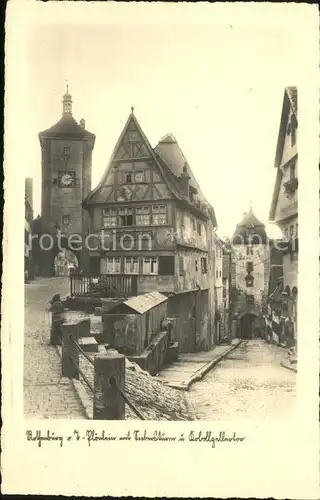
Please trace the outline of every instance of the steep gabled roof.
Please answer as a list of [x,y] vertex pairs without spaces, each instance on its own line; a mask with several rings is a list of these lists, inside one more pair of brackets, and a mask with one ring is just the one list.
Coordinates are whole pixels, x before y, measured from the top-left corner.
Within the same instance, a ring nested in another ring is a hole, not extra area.
[[67,137],[84,138],[86,137],[94,139],[95,135],[88,131],[82,128],[76,121],[71,114],[69,115],[63,115],[59,121],[54,125],[48,129],[45,130],[39,133],[39,138],[54,137]]
[[249,212],[245,214],[243,218],[237,225],[237,227],[261,227],[265,227],[265,224],[260,221],[255,215],[251,209]]
[[243,219],[237,224],[235,232],[233,238],[240,236],[245,242],[247,239],[247,229],[254,229],[254,236],[260,236],[264,242],[267,238],[265,224],[260,221],[255,215],[251,208],[248,213],[244,215]]
[[279,131],[275,158],[274,165],[277,169],[280,165],[286,132],[287,121],[290,110],[291,109],[295,115],[297,120],[297,87],[286,87],[284,92],[283,101]]
[[[85,207],[85,205],[95,202],[95,195],[105,183],[112,166],[114,160],[125,135],[131,124],[133,124],[140,135],[146,146],[146,148],[150,156],[154,160],[166,180],[166,175],[163,169],[162,165],[160,165],[159,159],[153,150],[136,117],[133,111],[132,111],[128,118],[126,123],[113,150],[111,157],[103,175],[101,179],[96,188],[91,191],[83,203]],[[174,196],[178,196],[175,187],[171,185],[173,184],[168,182],[168,187]]]
[[170,133],[167,133],[158,143],[154,150],[161,159],[163,163],[167,165],[168,168],[175,178],[178,179],[183,172],[183,169],[186,168],[186,172],[190,178],[189,185],[197,191],[197,196],[200,202],[207,205],[209,216],[215,228],[217,225],[216,216],[213,208],[204,196],[198,183],[188,163],[184,154],[174,136]]
[[286,132],[287,121],[290,110],[290,108],[298,120],[297,99],[297,87],[286,87],[284,92],[281,116],[280,124],[275,157],[274,166],[278,169],[277,171],[272,198],[269,214],[269,220],[274,222],[277,203],[280,190],[282,177],[282,173],[279,167],[281,162]]
[[[133,124],[139,134],[144,142],[148,153],[155,163],[163,177],[172,195],[176,198],[189,204],[190,207],[196,208],[190,201],[181,188],[179,177],[182,172],[183,167],[186,162],[185,158],[175,139],[171,134],[167,134],[164,139],[165,144],[173,143],[175,155],[169,157],[164,155],[164,148],[159,149],[158,146],[153,150],[135,115],[132,111],[128,118],[126,123],[115,146],[107,167],[101,179],[96,188],[91,191],[82,204],[85,206],[96,202],[95,196],[104,185],[111,169],[117,153],[120,147],[129,127]],[[201,197],[201,201],[207,205],[208,214],[215,226],[217,225],[214,210],[203,196],[190,168],[188,166],[188,172],[191,179],[191,184],[198,192]]]

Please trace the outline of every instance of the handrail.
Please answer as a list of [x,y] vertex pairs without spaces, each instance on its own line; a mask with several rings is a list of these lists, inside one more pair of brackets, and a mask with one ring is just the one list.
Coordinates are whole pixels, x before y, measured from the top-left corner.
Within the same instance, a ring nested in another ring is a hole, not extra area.
[[109,379],[110,384],[121,396],[128,405],[133,411],[141,420],[145,420],[145,418],[143,416],[139,411],[128,398],[121,389],[118,385],[114,377],[112,375]]
[[76,345],[79,350],[92,365],[94,366],[94,362],[91,357],[86,354],[85,352],[80,346],[74,339],[72,336],[73,335],[69,335],[70,340]]
[[78,365],[74,358],[71,356],[69,356],[69,357],[74,364],[76,368],[79,372],[79,373],[82,377],[86,383],[93,394],[94,394],[94,389],[93,387]]

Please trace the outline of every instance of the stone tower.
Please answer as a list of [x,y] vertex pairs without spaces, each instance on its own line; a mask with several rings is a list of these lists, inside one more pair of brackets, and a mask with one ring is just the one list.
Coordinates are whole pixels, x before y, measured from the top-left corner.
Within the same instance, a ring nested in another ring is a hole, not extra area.
[[[92,154],[96,136],[85,129],[85,123],[83,118],[78,125],[72,114],[72,99],[67,85],[66,92],[63,97],[62,104],[62,116],[58,122],[50,128],[39,133],[42,156],[41,232],[55,236],[59,233],[67,237],[73,234],[84,236],[88,231],[88,215],[82,208],[82,202],[91,190],[91,178]],[[53,251],[50,259],[52,260],[57,252]],[[53,264],[48,261],[50,267]]]
[[[268,291],[270,271],[270,248],[264,224],[258,220],[250,208],[249,212],[245,214],[241,222],[237,225],[232,242],[232,306],[234,319],[238,319],[238,335],[243,338],[251,338],[262,333],[263,325],[262,318],[266,307]],[[261,333],[257,333],[259,329]]]

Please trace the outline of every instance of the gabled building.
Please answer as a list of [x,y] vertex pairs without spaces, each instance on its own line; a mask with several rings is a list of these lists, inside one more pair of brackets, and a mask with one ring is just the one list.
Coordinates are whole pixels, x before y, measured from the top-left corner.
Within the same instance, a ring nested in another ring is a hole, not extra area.
[[270,248],[266,232],[265,225],[253,214],[251,207],[249,212],[245,214],[242,220],[237,226],[232,239],[232,299],[233,317],[237,322],[237,335],[241,338],[253,338],[256,336],[261,336],[264,329],[264,325],[263,316],[266,311],[268,292],[270,269]]
[[97,236],[97,246],[90,256],[91,274],[117,276],[120,284],[122,279],[130,279],[136,295],[156,290],[169,296],[168,315],[177,318],[177,339],[180,350],[185,352],[211,348],[214,336],[214,282],[211,237],[216,224],[214,210],[205,199],[191,169],[176,140],[171,134],[167,134],[153,149],[141,128],[132,109],[124,128],[114,149],[112,156],[99,184],[84,200],[83,206],[89,215],[91,233]]
[[281,230],[286,244],[283,248],[282,255],[283,276],[281,282],[282,296],[281,300],[283,304],[276,309],[280,311],[279,315],[284,318],[289,327],[287,329],[290,333],[285,336],[284,329],[280,328],[279,341],[286,342],[286,337],[293,337],[296,342],[297,330],[298,269],[298,161],[297,138],[298,119],[297,98],[297,87],[286,87],[284,92],[280,124],[275,159],[274,166],[276,170],[276,177],[269,217],[270,221],[276,223]]

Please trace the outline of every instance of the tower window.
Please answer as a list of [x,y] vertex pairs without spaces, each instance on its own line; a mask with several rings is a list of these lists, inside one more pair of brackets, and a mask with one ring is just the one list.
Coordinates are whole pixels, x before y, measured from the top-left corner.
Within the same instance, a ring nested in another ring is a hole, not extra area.
[[201,234],[201,223],[197,223],[197,231],[200,236]]
[[64,226],[68,226],[70,222],[70,216],[68,215],[64,215],[63,218],[63,224]]

